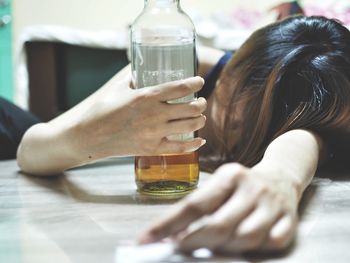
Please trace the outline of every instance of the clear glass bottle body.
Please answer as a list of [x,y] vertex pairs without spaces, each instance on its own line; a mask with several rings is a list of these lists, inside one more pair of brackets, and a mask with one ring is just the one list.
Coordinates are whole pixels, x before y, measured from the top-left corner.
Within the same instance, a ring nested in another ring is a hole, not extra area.
[[[143,88],[171,81],[178,80],[194,76],[196,73],[196,55],[195,42],[196,38],[195,31],[192,21],[182,10],[178,0],[145,0],[145,6],[143,11],[135,21],[131,28],[131,48],[132,72],[133,78],[136,88]],[[182,193],[187,192],[195,188],[197,184],[199,175],[198,152],[186,154],[171,154],[156,156],[143,156],[135,158],[135,169],[136,183],[140,192],[157,195]],[[187,134],[176,134],[169,136],[169,140],[188,140],[194,137],[193,133]],[[168,103],[179,103],[194,100],[195,94],[172,101]]]

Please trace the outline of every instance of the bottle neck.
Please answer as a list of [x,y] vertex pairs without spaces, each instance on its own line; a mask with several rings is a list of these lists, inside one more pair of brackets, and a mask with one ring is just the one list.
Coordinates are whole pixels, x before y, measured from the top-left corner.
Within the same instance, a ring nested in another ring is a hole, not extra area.
[[154,8],[152,7],[161,8],[179,8],[180,6],[180,0],[144,0],[144,7],[147,8]]

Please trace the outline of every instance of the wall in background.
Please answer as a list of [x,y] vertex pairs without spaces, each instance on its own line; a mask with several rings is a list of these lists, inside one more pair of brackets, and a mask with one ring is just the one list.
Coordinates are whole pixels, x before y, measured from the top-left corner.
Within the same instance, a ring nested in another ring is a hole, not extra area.
[[[140,13],[143,7],[144,0],[131,0],[127,1],[123,0],[56,0],[14,0],[13,6],[14,20],[14,40],[16,41],[19,35],[26,26],[37,24],[52,24],[61,25],[90,30],[113,29],[123,28],[132,22],[136,15]],[[185,10],[195,9],[204,15],[214,11],[229,10],[236,6],[250,7],[260,9],[265,9],[276,3],[281,2],[280,0],[247,0],[243,1],[239,0],[181,0],[181,4]]]

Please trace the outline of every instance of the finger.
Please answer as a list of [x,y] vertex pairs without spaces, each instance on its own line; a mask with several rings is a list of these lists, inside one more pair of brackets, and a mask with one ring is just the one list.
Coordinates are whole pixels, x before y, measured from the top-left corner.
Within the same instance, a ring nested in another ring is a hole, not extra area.
[[197,92],[202,88],[204,84],[204,80],[200,77],[193,77],[182,80],[180,80],[166,83],[151,87],[148,88],[148,91],[155,95],[162,101],[167,101],[181,98],[192,94]]
[[209,249],[216,250],[226,244],[232,235],[232,234],[241,221],[249,215],[254,210],[257,198],[258,198],[257,194],[250,191],[244,186],[239,186],[234,195],[217,211],[211,216],[211,220],[200,228],[183,236],[181,240],[179,240],[178,245],[180,250],[191,251],[204,247]]
[[204,115],[200,115],[200,116],[192,118],[171,121],[166,124],[165,131],[165,136],[168,136],[176,134],[184,134],[193,132],[198,130],[204,127],[206,121],[206,117]]
[[236,164],[227,164],[218,169],[215,175],[199,189],[194,192],[178,203],[177,207],[174,207],[171,213],[160,221],[148,229],[140,238],[140,243],[146,243],[158,241],[168,236],[176,234],[188,227],[193,222],[204,215],[214,212],[231,194],[236,184],[236,182],[234,174],[240,173],[241,166]]
[[207,106],[207,101],[203,98],[199,98],[187,103],[173,104],[167,104],[166,106],[166,110],[165,114],[169,114],[169,120],[183,119],[188,118],[197,117],[201,115],[205,110]]
[[207,141],[201,138],[194,138],[193,140],[185,141],[173,141],[169,140],[165,137],[161,142],[160,146],[159,147],[159,154],[166,154],[187,153],[195,151],[205,144]]
[[296,216],[293,216],[289,214],[286,214],[280,218],[274,225],[270,231],[266,241],[264,245],[260,248],[264,251],[279,251],[284,249],[287,248],[293,239],[295,235],[296,230],[297,222]]
[[243,252],[255,250],[261,247],[269,232],[274,224],[278,219],[281,216],[282,212],[278,204],[276,204],[267,200],[263,201],[260,200],[259,205],[256,209],[239,224],[236,230],[232,236],[229,242],[226,242],[224,246],[219,248],[221,252]]

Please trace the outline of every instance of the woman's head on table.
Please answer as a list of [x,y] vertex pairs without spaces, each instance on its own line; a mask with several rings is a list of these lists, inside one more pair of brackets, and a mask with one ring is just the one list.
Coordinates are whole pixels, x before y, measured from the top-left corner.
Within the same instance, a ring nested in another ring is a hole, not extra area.
[[350,31],[336,21],[327,19],[323,17],[309,17],[297,16],[269,25],[254,32],[244,44],[235,53],[224,69],[215,89],[211,114],[216,124],[217,133],[221,138],[221,162],[236,161],[249,166],[255,164],[261,159],[266,148],[271,141],[289,130],[304,128],[317,132],[321,135],[336,131],[349,133],[350,115]]

